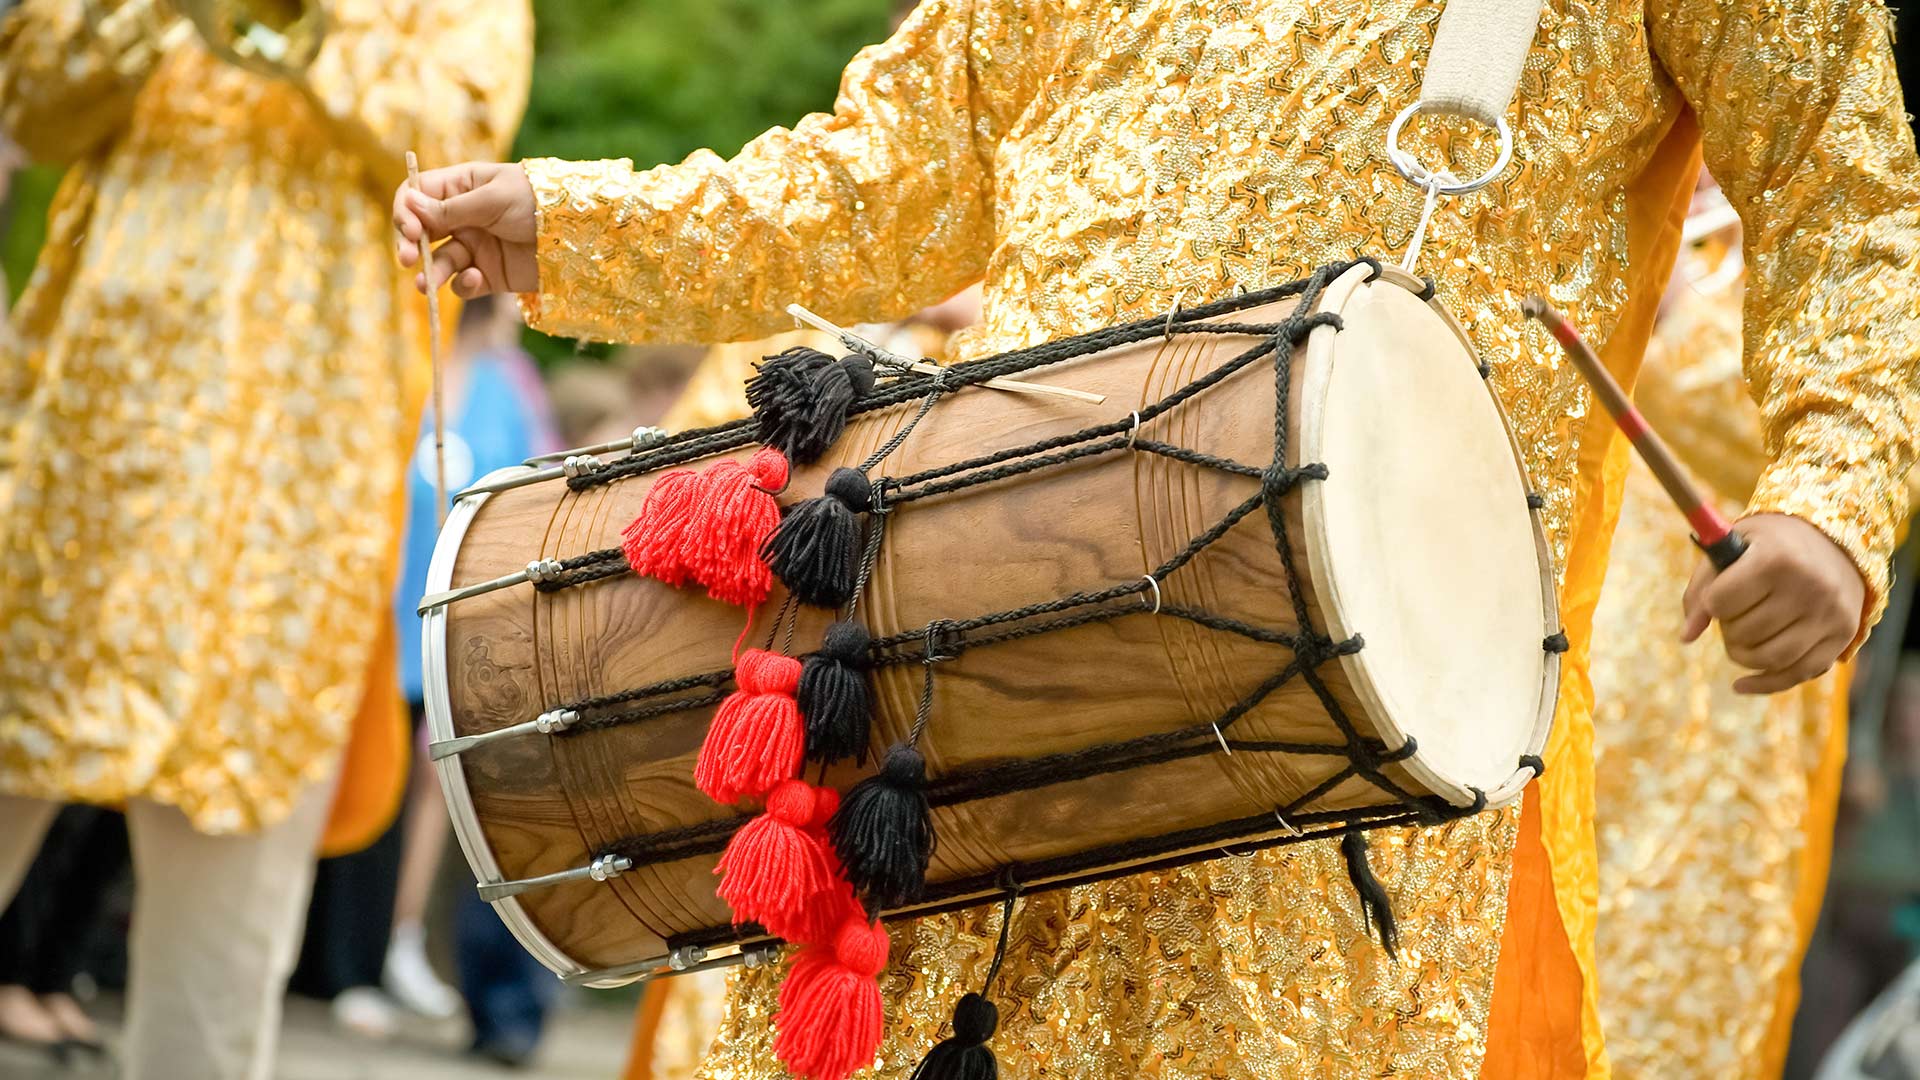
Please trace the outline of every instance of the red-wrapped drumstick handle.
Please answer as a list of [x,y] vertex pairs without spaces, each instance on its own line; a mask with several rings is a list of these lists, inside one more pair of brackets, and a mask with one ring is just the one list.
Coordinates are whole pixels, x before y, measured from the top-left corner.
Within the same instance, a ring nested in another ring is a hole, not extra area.
[[1696,543],[1719,570],[1732,565],[1745,552],[1745,542],[1729,523],[1702,498],[1667,448],[1598,359],[1597,355],[1566,319],[1541,298],[1531,297],[1521,305],[1524,314],[1541,322],[1561,344],[1595,394],[1690,523]]

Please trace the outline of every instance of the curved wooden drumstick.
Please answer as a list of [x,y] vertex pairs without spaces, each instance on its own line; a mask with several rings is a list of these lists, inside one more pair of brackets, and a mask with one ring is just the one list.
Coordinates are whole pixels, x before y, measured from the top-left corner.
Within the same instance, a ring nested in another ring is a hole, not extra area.
[[1523,314],[1542,323],[1562,345],[1569,358],[1692,526],[1695,542],[1718,569],[1727,569],[1746,551],[1745,541],[1697,491],[1659,436],[1654,432],[1582,337],[1562,315],[1540,297],[1532,297],[1522,303]]
[[[431,248],[423,228],[418,243],[423,279],[427,285],[426,294],[430,326],[429,331],[431,379],[431,397],[435,458],[436,526],[444,527],[447,509],[447,493],[444,450],[443,386],[440,338],[441,328],[436,289],[431,279]],[[409,149],[404,156],[411,187],[422,192],[416,154]]]

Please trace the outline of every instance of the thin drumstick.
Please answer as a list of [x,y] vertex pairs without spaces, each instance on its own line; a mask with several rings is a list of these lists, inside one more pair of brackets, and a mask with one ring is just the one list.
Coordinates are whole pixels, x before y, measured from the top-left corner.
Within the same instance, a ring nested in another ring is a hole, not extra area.
[[[444,447],[443,381],[440,348],[440,322],[436,288],[431,279],[431,249],[423,227],[418,243],[423,279],[427,285],[426,294],[428,308],[431,379],[431,403],[435,457],[436,527],[445,527],[447,492]],[[405,155],[410,185],[424,194],[420,181],[416,154],[410,150]]]
[[1745,552],[1746,542],[1714,508],[1704,500],[1659,436],[1654,432],[1578,331],[1556,310],[1539,296],[1523,301],[1522,313],[1542,323],[1553,334],[1602,404],[1692,526],[1695,542],[1719,570],[1730,566]]

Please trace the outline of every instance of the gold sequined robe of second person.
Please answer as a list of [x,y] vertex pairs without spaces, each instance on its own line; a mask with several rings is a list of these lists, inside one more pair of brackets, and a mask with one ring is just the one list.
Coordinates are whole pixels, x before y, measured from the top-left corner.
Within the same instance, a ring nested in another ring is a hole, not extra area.
[[[1595,618],[1594,682],[1599,905],[1597,940],[1601,1012],[1618,1080],[1778,1080],[1800,988],[1799,969],[1824,893],[1846,736],[1847,664],[1787,692],[1759,697],[1732,692],[1741,669],[1726,657],[1716,627],[1690,646],[1679,641],[1683,612],[1676,600],[1698,557],[1686,523],[1650,471],[1636,460],[1627,479],[1610,572]],[[1740,385],[1742,287],[1737,246],[1716,235],[1683,256],[1679,273],[1687,280],[1653,335],[1636,396],[1643,411],[1722,513],[1735,514],[1764,466],[1759,415]]]
[[[1335,848],[1324,843],[1026,897],[994,995],[1002,1017],[993,1045],[1008,1076],[1089,1078],[1604,1077],[1608,1071],[1592,973],[1595,882],[1588,632],[1627,458],[1549,337],[1521,321],[1520,299],[1541,292],[1602,343],[1606,361],[1630,384],[1674,255],[1700,146],[1745,218],[1754,271],[1748,299],[1747,378],[1763,408],[1769,461],[1747,509],[1799,514],[1850,554],[1872,588],[1863,626],[1876,616],[1913,445],[1920,335],[1920,185],[1887,40],[1888,14],[1874,0],[1547,0],[1512,109],[1516,167],[1474,197],[1441,201],[1420,261],[1488,364],[1546,509],[1572,645],[1546,767],[1521,808],[1376,840],[1374,864],[1402,918],[1398,960],[1371,944]],[[984,321],[953,339],[952,355],[968,359],[1285,281],[1359,253],[1397,255],[1415,229],[1420,202],[1384,158],[1386,126],[1417,94],[1440,5],[1426,0],[926,0],[887,43],[863,51],[846,72],[833,110],[758,137],[730,161],[709,153],[640,173],[625,162],[527,162],[538,202],[539,292],[524,299],[537,328],[596,339],[712,341],[764,337],[796,301],[842,324],[896,319],[984,278]],[[983,979],[998,931],[997,908],[897,923],[885,989],[889,1029],[874,1075],[903,1078],[942,1032],[956,999]],[[769,1046],[779,969],[743,973],[702,1076],[730,1080],[783,1076]]]
[[[204,833],[249,833],[281,820],[304,785],[332,775],[361,698],[398,544],[395,498],[426,382],[424,305],[392,262],[387,201],[412,147],[430,164],[504,152],[525,101],[532,31],[526,0],[330,0],[326,41],[299,79],[265,77],[218,60],[193,35],[156,57],[150,41],[108,40],[100,25],[143,1],[27,0],[0,20],[0,121],[31,155],[68,166],[50,212],[46,242],[0,355],[0,793],[106,803],[141,797],[176,806]],[[160,26],[168,8],[151,5],[147,23]]]

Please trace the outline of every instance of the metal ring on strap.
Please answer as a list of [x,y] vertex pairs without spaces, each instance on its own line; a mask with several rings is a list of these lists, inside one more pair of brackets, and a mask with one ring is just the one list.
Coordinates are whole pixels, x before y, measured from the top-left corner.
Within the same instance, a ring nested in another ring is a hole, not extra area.
[[1477,177],[1464,181],[1433,183],[1438,175],[1399,147],[1400,135],[1406,123],[1417,113],[1435,111],[1423,102],[1415,102],[1401,111],[1389,127],[1386,142],[1388,158],[1403,177],[1424,191],[1431,187],[1443,194],[1460,195],[1475,191],[1487,185],[1504,172],[1511,160],[1513,151],[1513,136],[1510,126],[1504,117],[1498,119],[1494,127],[1500,139],[1497,159],[1486,171]]

